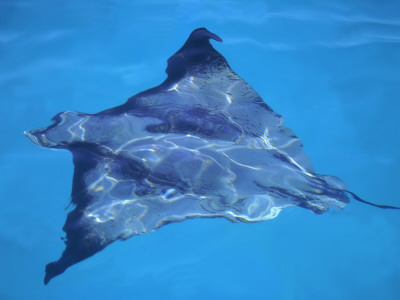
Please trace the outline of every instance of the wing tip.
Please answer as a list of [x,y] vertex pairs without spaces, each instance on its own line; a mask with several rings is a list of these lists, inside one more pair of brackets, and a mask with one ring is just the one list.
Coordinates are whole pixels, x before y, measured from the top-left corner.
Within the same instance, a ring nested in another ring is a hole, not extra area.
[[168,65],[166,71],[168,78],[164,83],[170,83],[179,81],[192,67],[200,64],[206,62],[208,63],[218,61],[223,63],[227,61],[211,46],[210,39],[220,42],[223,40],[217,35],[203,27],[193,30],[184,44],[177,52],[168,59]]

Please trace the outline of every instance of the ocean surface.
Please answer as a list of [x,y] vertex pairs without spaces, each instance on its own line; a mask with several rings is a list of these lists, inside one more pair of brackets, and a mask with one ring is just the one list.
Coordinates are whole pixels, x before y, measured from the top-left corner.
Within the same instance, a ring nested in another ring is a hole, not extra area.
[[268,105],[285,118],[285,122],[304,143],[304,150],[310,157],[317,173],[337,176],[347,183],[348,189],[368,201],[400,206],[399,188],[400,168],[400,1],[394,1],[216,1],[171,1],[85,0],[61,1],[39,0],[34,1],[0,0],[0,299],[271,299],[275,300],[310,299],[400,299],[400,211],[380,209],[353,201],[342,210],[335,209],[321,215],[296,207],[283,210],[276,219],[258,223],[231,223],[223,219],[196,219],[166,226],[155,232],[116,242],[94,256],[73,266],[46,286],[43,282],[45,264],[58,259],[64,248],[62,229],[68,210],[73,168],[71,154],[66,151],[51,151],[37,147],[23,135],[24,131],[49,125],[52,117],[58,112],[70,110],[94,113],[124,103],[130,96],[161,83],[165,78],[166,60],[180,48],[193,29],[203,26],[220,36],[225,42],[212,44],[228,61],[233,69],[256,90]]

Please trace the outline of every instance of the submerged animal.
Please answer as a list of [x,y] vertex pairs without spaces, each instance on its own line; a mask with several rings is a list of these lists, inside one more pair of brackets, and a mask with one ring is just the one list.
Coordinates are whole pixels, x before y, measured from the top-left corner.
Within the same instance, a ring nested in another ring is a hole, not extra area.
[[[53,119],[54,123],[46,128],[25,132],[29,139],[39,146],[56,149],[67,149],[73,153],[74,172],[71,198],[75,207],[68,215],[64,228],[66,248],[60,259],[46,266],[45,284],[72,265],[97,253],[116,240],[124,240],[132,236],[154,231],[166,224],[192,218],[223,217],[234,222],[256,222],[275,218],[284,207],[299,206],[317,213],[322,213],[332,206],[343,208],[349,201],[349,195],[353,195],[357,200],[364,201],[346,190],[345,184],[338,178],[315,173],[309,159],[302,151],[302,143],[289,128],[283,126],[283,118],[271,109],[252,88],[231,69],[224,57],[211,46],[210,39],[222,42],[221,38],[202,27],[193,31],[181,49],[168,59],[167,78],[162,84],[131,97],[125,104],[94,114],[69,111],[57,114]],[[386,209],[395,207],[375,205]]]

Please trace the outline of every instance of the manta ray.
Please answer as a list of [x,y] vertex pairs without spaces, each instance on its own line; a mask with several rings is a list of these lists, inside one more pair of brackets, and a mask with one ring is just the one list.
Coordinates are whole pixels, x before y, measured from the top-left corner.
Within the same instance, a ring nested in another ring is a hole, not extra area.
[[[209,218],[222,217],[234,222],[259,222],[277,217],[281,210],[288,207],[298,206],[319,214],[333,206],[343,208],[349,201],[349,195],[360,201],[368,203],[347,190],[345,184],[336,177],[318,174],[314,171],[310,159],[302,150],[302,143],[292,131],[283,125],[283,118],[269,107],[247,82],[242,79],[232,70],[224,57],[212,47],[210,40],[222,42],[221,38],[204,28],[200,28],[193,31],[182,47],[168,59],[167,78],[163,83],[131,97],[122,105],[94,114],[68,111],[57,114],[49,127],[24,132],[30,140],[41,147],[70,150],[73,155],[74,171],[71,197],[74,208],[69,212],[64,226],[66,247],[60,259],[46,266],[45,284],[71,266],[97,253],[116,240],[125,240],[133,236],[152,232],[167,224],[193,218]],[[395,208],[390,206],[371,204],[383,208]]]

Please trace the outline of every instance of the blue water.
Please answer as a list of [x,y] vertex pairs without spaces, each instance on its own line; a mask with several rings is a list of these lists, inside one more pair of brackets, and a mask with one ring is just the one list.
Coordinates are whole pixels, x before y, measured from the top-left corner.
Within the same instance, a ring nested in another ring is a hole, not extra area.
[[400,215],[398,211],[384,211],[352,201],[343,211],[336,210],[317,216],[302,208],[287,208],[274,220],[252,224],[234,224],[222,219],[192,220],[166,226],[156,232],[113,244],[94,256],[70,268],[47,286],[43,286],[44,266],[59,257],[64,248],[62,227],[67,213],[73,168],[70,154],[65,151],[50,151],[36,147],[23,135],[23,131],[49,125],[50,118],[60,111],[71,110],[93,113],[121,104],[130,96],[162,82],[165,78],[166,59],[179,49],[191,31],[198,27],[206,27],[223,38],[225,43],[214,43],[215,48],[226,57],[232,68],[251,85],[272,108],[285,117],[286,123],[301,139],[318,173],[338,176],[348,184],[348,188],[366,200],[399,206],[398,188],[400,164],[400,103],[400,3],[396,1],[337,1],[329,3],[318,1],[160,1],[99,1],[1,0],[0,5],[0,202],[0,299],[322,299],[400,299]]

